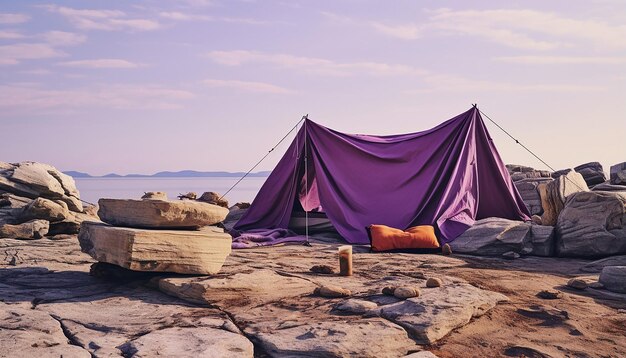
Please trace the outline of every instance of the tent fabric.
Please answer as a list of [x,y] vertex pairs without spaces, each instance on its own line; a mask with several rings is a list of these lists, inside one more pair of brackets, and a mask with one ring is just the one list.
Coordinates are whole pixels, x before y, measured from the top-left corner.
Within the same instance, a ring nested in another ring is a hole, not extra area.
[[442,244],[453,240],[474,224],[476,220],[488,217],[498,217],[516,220],[529,220],[529,213],[493,143],[477,107],[475,107],[429,130],[407,134],[383,136],[346,134],[325,127],[307,119],[284,155],[261,188],[248,211],[234,227],[242,232],[255,229],[255,235],[262,235],[260,229],[287,229],[296,199],[304,210],[323,210],[339,233],[348,243],[365,244],[369,242],[365,227],[375,223],[403,229],[419,225],[434,225]]

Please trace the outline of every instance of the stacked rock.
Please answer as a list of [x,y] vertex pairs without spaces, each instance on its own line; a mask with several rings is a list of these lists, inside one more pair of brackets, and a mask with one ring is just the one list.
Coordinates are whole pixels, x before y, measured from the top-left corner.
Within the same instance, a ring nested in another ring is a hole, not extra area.
[[187,274],[214,274],[218,272],[231,251],[232,237],[221,228],[215,225],[223,221],[229,210],[219,206],[192,200],[169,201],[163,194],[151,195],[147,193],[142,200],[124,199],[100,199],[98,215],[104,223],[83,222],[78,236],[82,251],[89,254],[96,260],[117,265],[135,271],[171,272]]
[[83,207],[80,197],[73,178],[61,172],[51,165],[34,162],[11,163],[0,162],[0,237],[5,238],[34,239],[61,234],[77,234],[83,220],[97,220],[90,207]]

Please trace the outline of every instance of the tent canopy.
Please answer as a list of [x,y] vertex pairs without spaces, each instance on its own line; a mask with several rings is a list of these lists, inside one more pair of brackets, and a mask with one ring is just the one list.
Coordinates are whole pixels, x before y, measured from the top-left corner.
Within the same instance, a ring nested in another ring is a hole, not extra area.
[[293,142],[261,188],[248,211],[235,226],[236,230],[243,231],[257,229],[287,229],[297,199],[306,211],[317,210],[325,212],[332,224],[346,241],[357,244],[369,243],[365,227],[375,223],[403,229],[417,225],[433,225],[438,229],[442,243],[452,241],[480,219],[488,217],[499,217],[517,220],[529,220],[529,213],[494,145],[476,106],[430,130],[407,134],[383,136],[345,134],[328,128],[306,119]]

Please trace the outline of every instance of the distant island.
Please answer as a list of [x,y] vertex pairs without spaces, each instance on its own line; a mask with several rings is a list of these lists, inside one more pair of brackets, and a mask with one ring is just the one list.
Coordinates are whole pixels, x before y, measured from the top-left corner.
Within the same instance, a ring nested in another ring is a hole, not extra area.
[[[123,175],[112,173],[101,176],[93,176],[87,173],[76,171],[64,171],[64,173],[74,178],[185,178],[216,177],[242,177],[246,172],[206,171],[208,172],[189,170],[183,170],[174,172],[170,171],[162,171],[151,175],[141,174],[131,174]],[[251,173],[246,176],[250,177],[267,177],[272,171],[260,171],[262,172]]]

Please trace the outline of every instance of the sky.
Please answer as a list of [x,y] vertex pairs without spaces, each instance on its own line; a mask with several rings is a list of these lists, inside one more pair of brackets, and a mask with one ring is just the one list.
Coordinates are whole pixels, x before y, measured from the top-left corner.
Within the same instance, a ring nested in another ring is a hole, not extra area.
[[[361,1],[353,0],[309,1],[142,0],[136,1],[0,1],[0,160],[10,162],[31,160],[49,163],[63,170],[77,170],[100,176],[109,172],[150,174],[161,170],[247,171],[305,115],[321,124],[347,133],[394,134],[426,130],[469,109],[473,103],[557,170],[599,160],[608,172],[609,166],[626,160],[626,2],[621,0],[525,1]],[[504,162],[547,168],[485,119]],[[293,138],[293,134],[255,170],[271,170]]]

